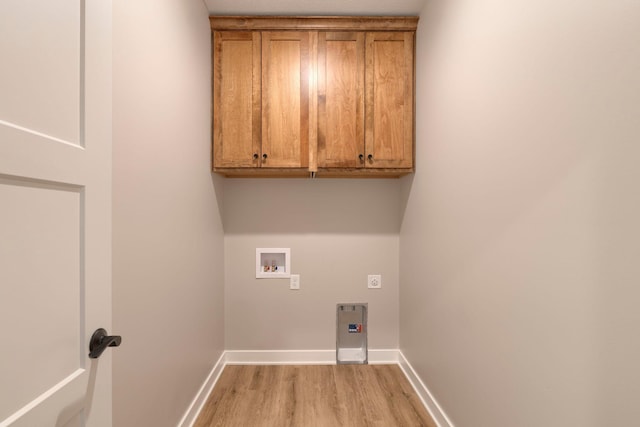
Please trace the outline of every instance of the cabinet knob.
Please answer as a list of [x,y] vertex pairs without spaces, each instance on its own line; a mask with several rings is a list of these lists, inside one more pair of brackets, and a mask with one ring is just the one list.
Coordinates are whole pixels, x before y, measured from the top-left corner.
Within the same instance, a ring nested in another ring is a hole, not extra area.
[[265,152],[262,156],[264,162],[265,161],[266,161],[268,156]]
[[373,161],[373,156],[372,154],[368,154],[367,158],[368,158],[369,161]]
[[259,158],[259,155],[256,153],[253,154],[253,159],[256,160]]
[[359,154],[358,159],[359,157],[360,162],[364,162],[364,154]]

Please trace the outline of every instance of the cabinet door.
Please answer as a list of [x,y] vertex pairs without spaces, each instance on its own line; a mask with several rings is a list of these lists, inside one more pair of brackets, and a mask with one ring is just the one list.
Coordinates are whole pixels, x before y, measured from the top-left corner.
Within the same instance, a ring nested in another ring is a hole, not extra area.
[[262,32],[262,58],[263,62],[262,75],[262,168],[300,168],[307,167],[309,163],[309,74],[310,70],[309,51],[309,32]]
[[364,44],[365,38],[363,32],[320,32],[318,38],[318,71],[317,75],[318,93],[318,167],[334,167],[355,168],[364,166],[364,65],[365,53]]
[[260,32],[217,32],[213,33],[213,124],[214,168],[259,167],[261,128],[261,75]]
[[366,166],[376,168],[413,168],[413,118],[414,114],[413,87],[413,79],[414,32],[372,32],[366,34],[366,101],[365,132]]

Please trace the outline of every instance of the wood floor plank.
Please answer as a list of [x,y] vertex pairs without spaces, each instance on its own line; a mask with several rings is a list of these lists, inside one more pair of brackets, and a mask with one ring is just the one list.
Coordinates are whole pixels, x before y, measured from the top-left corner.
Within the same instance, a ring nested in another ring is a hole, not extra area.
[[233,427],[237,426],[266,427],[374,427],[413,426],[436,427],[417,395],[397,365],[298,365],[294,366],[280,365],[257,366],[241,365],[227,365],[193,427]]

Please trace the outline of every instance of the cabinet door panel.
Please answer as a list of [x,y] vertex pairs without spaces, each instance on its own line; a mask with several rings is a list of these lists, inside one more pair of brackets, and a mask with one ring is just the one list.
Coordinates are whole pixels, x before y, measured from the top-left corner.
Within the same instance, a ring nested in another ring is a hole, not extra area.
[[261,81],[260,32],[214,32],[213,127],[214,151],[214,167],[259,167],[259,161],[253,157],[260,154],[261,122],[261,107],[260,103]]
[[262,79],[263,84],[262,101],[262,128],[262,152],[263,156],[262,167],[291,168],[308,167],[309,151],[309,34],[304,32],[263,32],[262,37],[262,55],[263,60]]
[[365,127],[365,140],[367,160],[367,167],[382,168],[412,168],[413,162],[413,33],[407,32],[377,32],[366,34],[366,103],[367,107]]
[[318,43],[318,167],[346,167],[353,168],[365,166],[359,158],[364,153],[364,33],[320,32]]

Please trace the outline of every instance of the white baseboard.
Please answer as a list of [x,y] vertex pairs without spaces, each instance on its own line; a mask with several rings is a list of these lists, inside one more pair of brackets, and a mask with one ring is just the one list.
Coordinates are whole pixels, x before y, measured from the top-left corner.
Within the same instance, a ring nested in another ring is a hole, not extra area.
[[[336,364],[336,350],[227,350],[219,358],[206,379],[177,427],[192,427],[208,398],[225,366],[230,365],[275,365],[292,364],[299,365],[322,364]],[[454,426],[400,350],[394,349],[369,349],[368,354],[369,364],[398,364],[418,395],[423,404],[439,427],[454,427]]]
[[438,427],[454,427],[454,425],[446,415],[431,393],[404,356],[401,351],[398,351],[399,363],[400,367],[418,395],[424,405],[436,423]]
[[[301,365],[310,364],[319,365],[336,364],[336,351],[335,350],[228,350],[225,352],[226,356],[226,363],[231,364],[240,365],[244,364],[257,365],[265,364],[272,365],[286,364]],[[399,363],[398,350],[394,349],[368,349],[368,361],[370,364]]]
[[226,352],[223,353],[215,364],[193,400],[183,417],[178,424],[177,427],[192,427],[207,400],[226,364]]

